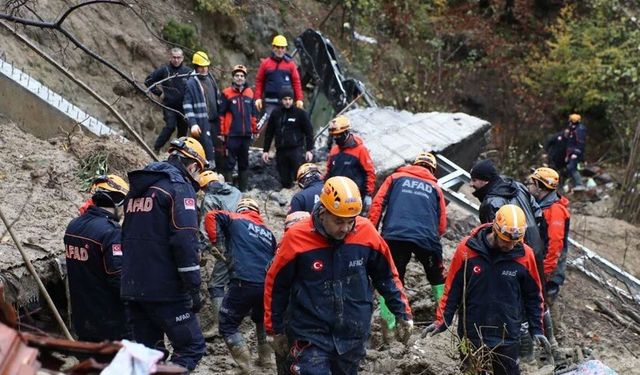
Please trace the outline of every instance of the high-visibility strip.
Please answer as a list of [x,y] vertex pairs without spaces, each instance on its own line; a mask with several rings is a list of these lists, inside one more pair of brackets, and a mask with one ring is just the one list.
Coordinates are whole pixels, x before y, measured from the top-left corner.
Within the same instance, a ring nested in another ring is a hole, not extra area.
[[195,271],[200,269],[200,266],[198,265],[194,266],[186,267],[180,267],[178,268],[178,272],[188,272]]

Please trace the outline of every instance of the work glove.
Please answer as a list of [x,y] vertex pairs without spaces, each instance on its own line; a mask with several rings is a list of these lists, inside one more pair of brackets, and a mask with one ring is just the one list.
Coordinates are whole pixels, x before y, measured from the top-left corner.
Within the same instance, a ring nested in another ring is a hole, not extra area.
[[256,109],[260,112],[262,111],[263,107],[263,103],[262,99],[256,99],[255,102]]
[[197,138],[198,137],[200,136],[201,132],[201,131],[200,127],[196,124],[197,125],[192,125],[190,131],[192,136]]
[[547,353],[552,353],[551,346],[551,345],[546,336],[542,334],[537,334],[533,335],[534,342],[536,346],[543,348],[544,352]]
[[289,344],[286,335],[282,334],[271,335],[267,336],[267,341],[270,345],[274,351],[277,356],[284,357],[286,356],[289,350]]
[[428,336],[430,337],[438,334],[443,332],[447,329],[445,324],[436,321],[432,323],[423,330],[422,334],[422,338],[424,338]]
[[190,292],[191,301],[190,306],[191,310],[195,313],[197,313],[201,310],[202,306],[202,301],[200,295],[199,289],[194,289],[194,290]]
[[406,344],[410,338],[413,328],[413,320],[396,319],[396,337],[399,342]]
[[304,108],[304,104],[302,100],[297,100],[295,103],[296,107],[300,109],[303,109]]
[[371,196],[367,195],[366,195],[363,200],[363,206],[362,211],[360,215],[364,217],[366,217],[368,214],[370,207],[372,203],[372,199]]

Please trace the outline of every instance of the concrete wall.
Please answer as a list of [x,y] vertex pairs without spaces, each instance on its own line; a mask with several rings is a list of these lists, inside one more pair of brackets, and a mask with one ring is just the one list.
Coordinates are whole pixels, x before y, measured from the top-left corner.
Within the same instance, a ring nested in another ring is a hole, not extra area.
[[100,121],[88,114],[19,69],[0,59],[0,113],[9,118],[24,130],[43,140],[60,134],[62,130],[69,131],[78,123],[91,133],[97,135],[109,135],[117,133]]

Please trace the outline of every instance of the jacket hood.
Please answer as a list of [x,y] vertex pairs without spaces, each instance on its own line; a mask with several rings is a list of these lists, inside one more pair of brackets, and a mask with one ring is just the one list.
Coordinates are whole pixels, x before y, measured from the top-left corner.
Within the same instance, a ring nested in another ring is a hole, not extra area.
[[568,208],[569,202],[569,201],[566,197],[562,196],[555,191],[552,191],[548,194],[538,202],[541,208],[546,208],[557,202],[564,206],[564,207]]
[[136,197],[142,194],[151,186],[163,178],[169,178],[170,181],[176,183],[188,183],[198,185],[186,176],[188,175],[185,168],[176,163],[172,163],[168,161],[163,162],[154,162],[148,165],[142,170],[133,171],[128,173],[128,177],[130,185],[129,197]]
[[428,169],[418,165],[408,165],[397,168],[397,172],[407,173],[425,180],[431,181],[437,184],[437,179]]
[[239,215],[258,225],[264,225],[264,221],[259,213],[251,210],[246,210],[246,211],[239,213]]
[[[492,223],[486,223],[472,230],[466,244],[467,247],[488,258],[491,258],[490,247],[487,236],[491,231]],[[525,255],[524,248],[522,243],[517,243],[511,251],[507,252],[499,252],[496,259],[511,259],[523,256]]]
[[213,182],[208,185],[206,192],[207,193],[218,195],[230,195],[232,192],[231,186],[227,183]]

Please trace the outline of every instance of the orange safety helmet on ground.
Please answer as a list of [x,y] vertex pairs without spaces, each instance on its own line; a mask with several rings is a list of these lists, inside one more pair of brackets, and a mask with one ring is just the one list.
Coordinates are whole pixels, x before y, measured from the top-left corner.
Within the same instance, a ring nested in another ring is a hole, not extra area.
[[569,116],[569,121],[572,123],[577,123],[581,121],[581,116],[578,114],[574,113]]
[[282,35],[277,35],[273,38],[272,42],[272,46],[279,47],[286,47],[288,46],[287,39]]
[[251,210],[260,213],[260,210],[258,204],[254,199],[250,198],[242,198],[238,203],[236,211],[237,212],[239,213],[247,210]]
[[432,153],[428,152],[422,151],[416,157],[413,163],[415,165],[419,165],[424,166],[429,168],[433,171],[435,171],[437,167],[437,162],[436,158]]
[[559,174],[553,169],[546,167],[542,167],[535,170],[530,176],[531,179],[536,180],[542,183],[546,187],[551,190],[556,189],[559,183]]
[[201,171],[204,171],[208,166],[204,149],[200,143],[196,139],[189,137],[180,137],[171,141],[168,151],[170,154],[174,154],[179,153],[186,157],[197,161]]
[[213,171],[209,170],[208,170],[206,171],[205,171],[200,174],[199,183],[200,188],[204,190],[205,189],[207,188],[210,182],[217,182],[219,181],[219,177],[217,173]]
[[310,213],[306,211],[296,211],[287,215],[285,219],[284,227],[284,231],[287,231],[291,226],[300,221],[306,218],[310,217]]
[[501,239],[508,242],[520,242],[524,239],[526,228],[526,219],[524,211],[517,205],[508,204],[503,206],[497,211],[492,228],[494,233]]
[[339,217],[354,217],[360,214],[362,210],[362,199],[358,188],[354,181],[345,176],[336,176],[328,179],[324,185],[319,198],[322,205],[332,214]]
[[343,115],[341,115],[331,120],[329,128],[329,134],[333,136],[339,135],[349,130],[351,126],[349,118]]

